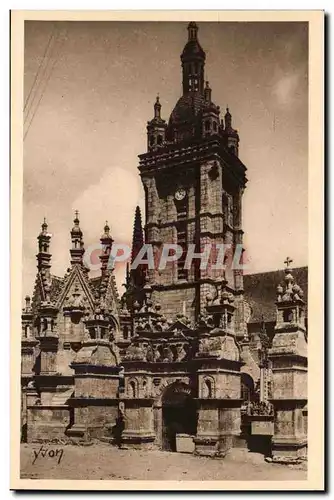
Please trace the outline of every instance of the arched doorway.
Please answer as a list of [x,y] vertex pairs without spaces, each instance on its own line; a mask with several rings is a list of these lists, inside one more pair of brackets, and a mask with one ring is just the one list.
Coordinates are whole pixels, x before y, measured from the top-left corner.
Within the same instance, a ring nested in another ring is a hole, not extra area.
[[167,387],[162,397],[162,450],[177,452],[176,441],[176,435],[180,434],[184,435],[195,436],[197,431],[197,414],[196,405],[192,388],[188,384],[177,382]]

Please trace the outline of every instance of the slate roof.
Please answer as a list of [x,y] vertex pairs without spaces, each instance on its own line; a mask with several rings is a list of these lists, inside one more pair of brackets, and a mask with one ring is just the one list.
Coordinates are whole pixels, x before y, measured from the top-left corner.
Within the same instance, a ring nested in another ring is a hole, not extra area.
[[[251,323],[262,322],[262,316],[266,322],[276,321],[276,308],[275,304],[276,298],[276,286],[284,281],[284,270],[274,271],[254,274],[244,275],[244,285],[245,299],[249,304],[252,310],[252,314],[250,320]],[[306,305],[306,316],[307,314],[308,284],[308,266],[297,268],[292,269],[292,273],[298,285],[300,285],[304,293],[304,298]]]

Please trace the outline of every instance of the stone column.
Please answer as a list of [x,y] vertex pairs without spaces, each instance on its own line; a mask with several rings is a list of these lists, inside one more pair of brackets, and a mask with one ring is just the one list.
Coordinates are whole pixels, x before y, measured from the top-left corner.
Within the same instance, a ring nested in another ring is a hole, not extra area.
[[[240,394],[240,369],[241,363],[238,361],[233,361],[224,359],[209,362],[206,368],[198,370],[199,382],[198,415],[197,434],[194,439],[195,445],[195,454],[206,456],[225,456],[234,445],[237,437],[240,433],[241,418],[240,413],[240,407],[241,403]],[[207,387],[211,383],[211,392]]]
[[[150,382],[148,374],[144,367],[140,359],[141,347],[133,348],[132,357],[132,361],[128,359],[123,361],[123,365],[125,369],[125,390],[123,400],[125,407],[125,428],[122,438],[123,443],[127,447],[138,449],[151,449],[156,446],[154,444],[156,436],[154,430],[154,413],[153,406],[154,400],[151,396],[149,386]],[[131,347],[128,352],[128,357],[131,357]],[[137,355],[133,352],[137,349]]]
[[307,352],[306,331],[304,317],[304,310],[303,293],[300,287],[295,283],[289,265],[292,261],[288,257],[286,261],[287,267],[285,271],[285,285],[277,286],[277,317],[275,331],[272,346],[268,353],[269,358],[272,363],[272,402],[275,409],[275,416],[274,435],[272,441],[272,457],[275,462],[294,462],[306,457],[307,437],[304,422],[303,411],[307,403]]
[[[274,435],[272,441],[272,452],[273,460],[279,462],[293,462],[306,457],[307,437],[305,430],[303,412],[307,402],[307,357],[291,349],[287,345],[284,354],[275,344],[270,352],[270,358],[272,361],[272,397],[271,401],[275,409],[275,414]],[[292,339],[285,339],[290,343]]]
[[201,331],[200,336],[199,349],[196,357],[201,364],[198,369],[198,388],[199,386],[197,435],[194,440],[196,454],[212,456],[224,456],[233,447],[236,437],[240,434],[241,416],[240,410],[241,406],[241,375],[240,370],[242,363],[240,359],[240,350],[235,339],[234,316],[234,295],[227,290],[227,282],[224,278],[221,283],[217,285],[216,292],[207,301],[206,313],[202,317],[199,326]]
[[69,403],[73,413],[73,425],[68,429],[67,433],[72,439],[80,441],[88,441],[95,438],[99,439],[104,437],[110,427],[116,423],[119,402],[118,395],[120,366],[117,362],[117,358],[109,341],[101,339],[93,340],[86,340],[83,346],[78,352],[76,357],[71,366],[74,370],[74,396],[70,399]]

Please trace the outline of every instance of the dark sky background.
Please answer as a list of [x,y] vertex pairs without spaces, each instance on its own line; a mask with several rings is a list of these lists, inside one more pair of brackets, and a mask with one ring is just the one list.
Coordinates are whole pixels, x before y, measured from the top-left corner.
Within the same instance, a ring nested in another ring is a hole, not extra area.
[[[52,235],[52,272],[61,276],[69,265],[70,232],[75,208],[79,210],[86,246],[99,240],[106,219],[110,222],[113,237],[118,243],[131,242],[134,209],[138,203],[143,209],[143,191],[137,169],[138,163],[137,155],[146,151],[146,121],[152,118],[155,98],[159,92],[163,118],[167,119],[181,93],[181,77],[180,54],[187,39],[187,24],[174,22],[50,22],[30,21],[25,23],[25,111],[23,237],[23,294],[32,294],[36,269],[37,236],[45,215]],[[224,109],[228,105],[240,137],[240,157],[247,167],[248,185],[244,195],[243,214],[246,247],[250,273],[281,268],[287,254],[294,259],[294,266],[307,265],[308,93],[308,24],[295,22],[223,23],[199,23],[199,40],[207,55],[205,77],[210,83],[213,101]],[[123,268],[118,268],[116,275],[118,286],[123,282]]]

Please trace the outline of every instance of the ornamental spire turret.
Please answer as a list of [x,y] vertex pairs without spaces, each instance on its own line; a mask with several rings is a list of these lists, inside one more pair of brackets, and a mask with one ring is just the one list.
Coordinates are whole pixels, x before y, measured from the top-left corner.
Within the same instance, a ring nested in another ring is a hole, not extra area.
[[[135,215],[133,231],[132,247],[131,258],[131,263],[133,263],[140,250],[141,250],[144,244],[144,236],[142,224],[142,220],[140,208],[141,207],[137,206],[135,211]],[[144,272],[143,265],[138,265],[136,269],[131,269],[131,275],[133,286],[141,288],[144,284]]]
[[154,119],[156,120],[160,120],[161,118],[161,107],[159,95],[157,95],[155,104],[154,105]]
[[37,256],[38,268],[39,271],[45,270],[48,274],[51,266],[50,263],[51,257],[50,250],[50,246],[51,234],[47,232],[48,227],[45,217],[41,228],[42,229],[38,237],[37,236],[38,242],[38,252]]
[[108,269],[108,265],[112,246],[114,240],[113,240],[111,235],[110,232],[110,228],[107,220],[104,227],[104,232],[101,236],[100,240],[102,248],[101,254],[100,257],[101,264],[102,274]]
[[227,107],[226,112],[224,117],[225,125],[222,135],[226,138],[226,144],[228,151],[234,155],[238,156],[239,152],[239,138],[238,131],[233,128],[232,123],[232,116],[230,112],[229,107]]
[[153,150],[164,145],[165,141],[165,134],[167,125],[165,120],[161,118],[161,107],[160,98],[158,94],[154,106],[154,116],[152,120],[148,121],[147,128],[148,150]]
[[210,88],[209,81],[206,81],[206,83],[204,91],[204,96],[206,103],[210,104],[211,102],[212,89]]
[[70,251],[71,257],[71,265],[78,264],[83,264],[83,256],[85,251],[84,247],[83,234],[80,227],[79,213],[77,209],[75,212],[74,225],[71,231],[71,237],[72,247]]
[[277,299],[276,301],[277,311],[276,330],[285,329],[289,324],[289,329],[291,326],[300,327],[305,330],[305,304],[303,299],[304,295],[302,288],[296,283],[292,270],[290,266],[293,260],[287,257],[285,261],[286,267],[284,270],[285,275],[284,279],[284,283],[277,285]]
[[136,206],[134,222],[133,233],[132,246],[131,261],[133,262],[144,243],[142,220],[140,208],[139,206]]
[[48,227],[45,217],[41,229],[42,229],[37,239],[38,243],[37,266],[41,281],[42,290],[43,290],[42,294],[46,297],[47,295],[47,291],[50,286],[50,280],[51,258],[50,247],[51,235],[48,231]]

